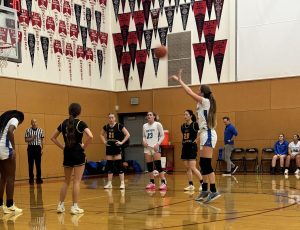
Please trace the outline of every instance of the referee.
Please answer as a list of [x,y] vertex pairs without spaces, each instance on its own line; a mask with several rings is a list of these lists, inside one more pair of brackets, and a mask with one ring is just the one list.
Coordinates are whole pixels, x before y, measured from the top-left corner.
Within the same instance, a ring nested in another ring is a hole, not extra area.
[[29,175],[29,184],[33,185],[34,183],[34,178],[33,169],[34,163],[35,161],[36,169],[36,182],[37,184],[41,184],[44,182],[41,178],[41,158],[43,151],[43,145],[44,133],[42,129],[38,128],[36,119],[32,119],[31,122],[31,128],[28,128],[25,133],[25,140],[28,144],[27,153],[28,151],[28,155]]

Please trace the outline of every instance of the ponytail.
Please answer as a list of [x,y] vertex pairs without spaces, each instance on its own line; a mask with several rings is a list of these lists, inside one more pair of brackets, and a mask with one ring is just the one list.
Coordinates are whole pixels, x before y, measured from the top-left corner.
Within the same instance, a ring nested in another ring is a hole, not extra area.
[[204,98],[205,98],[209,99],[210,103],[210,108],[208,114],[208,119],[207,124],[208,128],[212,129],[216,128],[217,123],[216,116],[216,109],[217,111],[216,101],[209,87],[210,86],[205,85],[201,85],[201,89],[200,89],[204,96]]
[[68,121],[67,119],[66,128],[66,138],[67,142],[66,144],[69,148],[74,146],[76,142],[75,129],[75,119],[81,112],[81,108],[80,104],[76,103],[72,103],[69,107],[69,116],[70,114]]

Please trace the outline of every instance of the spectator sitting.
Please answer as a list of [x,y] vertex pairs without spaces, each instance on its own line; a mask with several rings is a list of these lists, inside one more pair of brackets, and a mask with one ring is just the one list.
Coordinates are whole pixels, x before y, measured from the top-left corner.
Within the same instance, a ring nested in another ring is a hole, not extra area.
[[287,156],[288,152],[289,143],[285,140],[284,135],[285,134],[280,134],[278,139],[280,139],[275,143],[274,150],[275,154],[272,159],[272,163],[271,174],[275,174],[275,170],[276,164],[277,159],[280,159],[280,165],[281,171],[279,172],[283,173],[284,171],[284,161]]
[[300,171],[300,145],[299,136],[300,135],[296,134],[294,135],[293,136],[293,140],[289,145],[288,155],[286,159],[286,167],[284,173],[286,175],[288,175],[289,169],[288,169],[290,165],[290,160],[293,159],[291,160],[295,159],[297,168],[295,172],[296,175],[298,175]]

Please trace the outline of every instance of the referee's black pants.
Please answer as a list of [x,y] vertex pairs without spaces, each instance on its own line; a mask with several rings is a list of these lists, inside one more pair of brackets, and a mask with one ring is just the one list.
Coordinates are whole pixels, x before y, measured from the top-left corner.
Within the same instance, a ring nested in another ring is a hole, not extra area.
[[28,160],[29,178],[32,182],[34,179],[34,175],[33,171],[34,163],[35,161],[36,169],[36,179],[39,180],[41,179],[41,146],[37,145],[28,145],[27,151],[28,153]]

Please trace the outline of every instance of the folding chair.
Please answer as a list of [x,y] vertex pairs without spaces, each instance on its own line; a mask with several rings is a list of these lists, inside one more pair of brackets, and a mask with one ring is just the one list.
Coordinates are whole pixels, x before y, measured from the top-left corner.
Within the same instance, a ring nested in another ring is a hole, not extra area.
[[245,173],[245,162],[244,164],[245,156],[245,150],[242,148],[234,148],[231,155],[231,161],[235,163],[240,163],[238,171],[239,171],[243,170]]
[[253,171],[251,172],[257,172],[259,171],[258,158],[258,149],[256,148],[247,148],[245,154],[245,171],[249,171],[247,169],[247,162],[252,162],[254,163],[253,167]]
[[272,148],[263,148],[262,151],[261,161],[260,166],[260,170],[263,174],[264,171],[263,166],[264,168],[264,163],[267,162],[271,162],[274,155],[274,149]]

